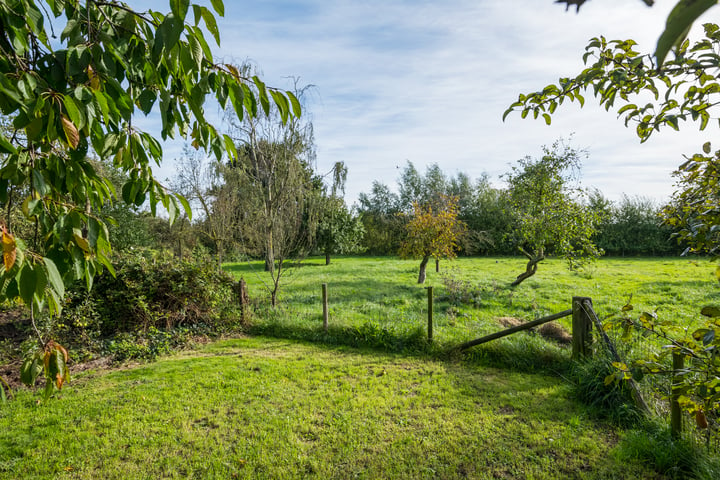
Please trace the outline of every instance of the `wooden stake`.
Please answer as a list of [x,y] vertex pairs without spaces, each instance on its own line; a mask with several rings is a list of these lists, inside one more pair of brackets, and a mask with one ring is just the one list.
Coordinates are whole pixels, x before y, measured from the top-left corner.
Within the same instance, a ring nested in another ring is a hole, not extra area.
[[433,286],[427,287],[428,295],[428,340],[432,342],[433,336]]
[[323,314],[323,328],[326,334],[328,329],[328,294],[327,283],[322,283],[322,292]]

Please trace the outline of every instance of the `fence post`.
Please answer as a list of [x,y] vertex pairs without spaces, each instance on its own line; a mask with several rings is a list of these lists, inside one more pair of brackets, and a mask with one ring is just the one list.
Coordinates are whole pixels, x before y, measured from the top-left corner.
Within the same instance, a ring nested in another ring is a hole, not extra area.
[[323,328],[326,334],[328,329],[328,294],[327,283],[322,283],[322,292],[323,314]]
[[681,381],[679,377],[679,373],[684,367],[684,355],[680,352],[675,351],[673,354],[673,366],[671,398],[671,436],[678,439],[681,435],[682,429],[682,413],[678,399],[680,395],[679,388]]
[[428,303],[428,340],[432,342],[433,336],[433,286],[427,287]]
[[237,285],[237,291],[240,303],[241,324],[246,326],[249,322],[250,316],[250,311],[249,306],[250,302],[248,293],[247,288],[247,283],[242,276]]
[[587,303],[592,307],[592,300],[588,297],[579,297],[575,296],[572,300],[572,358],[574,359],[592,356],[592,321],[588,313],[582,304]]

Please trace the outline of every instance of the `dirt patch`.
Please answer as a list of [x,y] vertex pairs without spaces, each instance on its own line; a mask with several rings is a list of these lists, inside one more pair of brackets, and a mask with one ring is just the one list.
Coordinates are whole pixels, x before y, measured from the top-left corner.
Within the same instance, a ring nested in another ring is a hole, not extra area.
[[[567,345],[572,343],[572,336],[560,325],[554,322],[550,322],[541,325],[540,327],[528,329],[530,332],[537,333],[547,340],[555,342],[562,345]],[[502,327],[510,328],[516,327],[528,323],[523,320],[513,317],[499,317],[495,319]]]

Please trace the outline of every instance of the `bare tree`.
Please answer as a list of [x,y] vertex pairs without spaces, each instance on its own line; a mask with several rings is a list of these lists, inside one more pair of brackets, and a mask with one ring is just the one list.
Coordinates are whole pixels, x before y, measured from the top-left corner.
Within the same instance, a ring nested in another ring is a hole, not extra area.
[[218,264],[221,265],[225,253],[233,242],[237,226],[238,210],[240,206],[239,198],[235,190],[236,183],[232,179],[236,174],[224,165],[213,160],[205,158],[201,153],[185,147],[183,155],[177,162],[177,171],[173,181],[173,188],[181,194],[196,207],[200,207],[203,216],[196,221],[196,227],[215,245]]

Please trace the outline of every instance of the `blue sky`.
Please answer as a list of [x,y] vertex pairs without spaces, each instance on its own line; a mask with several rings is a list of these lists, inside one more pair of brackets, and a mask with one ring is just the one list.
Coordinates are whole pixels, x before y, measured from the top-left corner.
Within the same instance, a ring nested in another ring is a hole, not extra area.
[[[475,178],[486,172],[500,186],[499,176],[518,158],[541,155],[541,146],[574,133],[573,146],[589,151],[583,167],[583,185],[599,188],[608,198],[617,199],[624,193],[664,200],[674,191],[671,173],[683,160],[682,155],[699,151],[703,142],[712,139],[710,131],[698,133],[696,125],[688,123],[678,132],[664,130],[644,144],[613,113],[597,107],[589,97],[584,109],[573,103],[558,108],[550,127],[541,120],[521,119],[517,113],[502,123],[502,113],[522,92],[535,91],[563,76],[573,75],[581,71],[583,49],[591,37],[634,38],[642,51],[652,51],[674,0],[659,0],[652,9],[639,0],[589,0],[578,15],[551,0],[337,1],[330,2],[317,0],[236,2],[225,0],[226,16],[218,21],[222,45],[215,49],[217,58],[237,62],[250,60],[258,66],[267,85],[289,87],[288,76],[317,87],[306,111],[315,125],[318,171],[325,172],[337,161],[344,161],[349,169],[346,199],[352,205],[360,192],[368,192],[374,179],[393,186],[407,159],[423,172],[427,164],[436,163],[449,175],[462,171]],[[182,143],[167,143],[160,178],[172,176],[173,160],[181,154]],[[135,7],[168,11],[167,1],[131,2]]]

